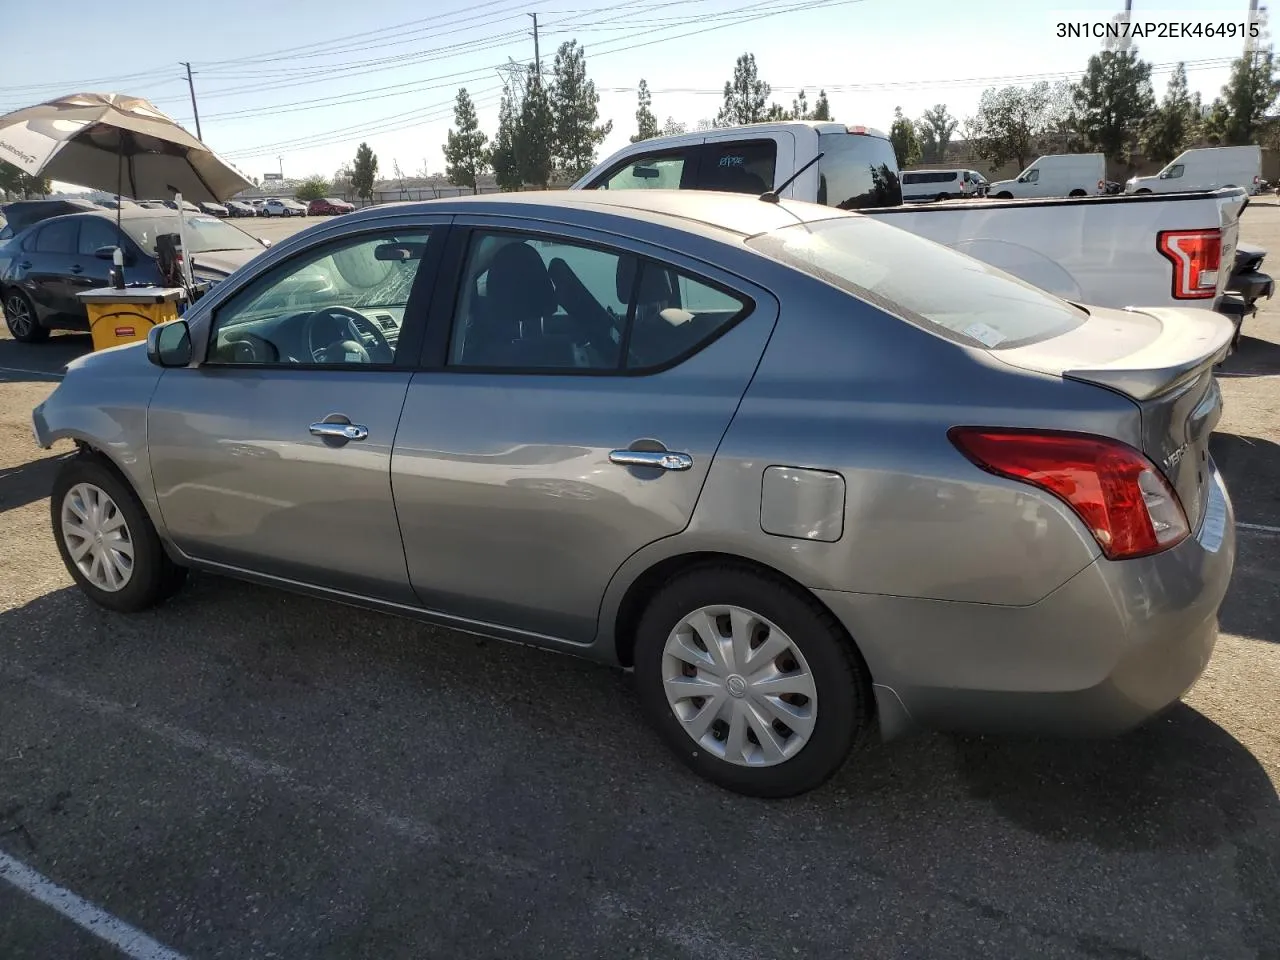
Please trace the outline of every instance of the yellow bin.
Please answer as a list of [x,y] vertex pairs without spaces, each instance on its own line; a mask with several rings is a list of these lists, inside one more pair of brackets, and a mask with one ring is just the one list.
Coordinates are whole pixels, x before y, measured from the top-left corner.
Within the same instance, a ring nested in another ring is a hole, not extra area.
[[152,327],[179,318],[179,304],[187,297],[183,288],[168,288],[152,286],[118,288],[110,287],[98,288],[78,293],[77,297],[85,305],[88,315],[94,351],[129,343],[145,340]]

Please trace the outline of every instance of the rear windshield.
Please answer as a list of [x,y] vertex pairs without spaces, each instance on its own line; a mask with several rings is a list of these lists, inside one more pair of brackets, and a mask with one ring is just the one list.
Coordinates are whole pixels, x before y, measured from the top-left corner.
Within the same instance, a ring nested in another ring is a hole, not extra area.
[[890,141],[881,137],[844,133],[820,134],[818,150],[823,154],[818,162],[819,181],[818,203],[847,210],[901,205],[903,199],[896,157]]
[[[192,254],[228,250],[261,250],[261,244],[243,231],[214,217],[200,215],[186,217],[186,232],[187,244]],[[154,254],[156,250],[156,234],[179,233],[178,219],[176,215],[133,218],[123,221],[124,231],[145,251]]]
[[749,247],[834,285],[912,323],[970,345],[999,350],[1055,337],[1079,326],[1088,318],[1087,312],[980,261],[868,217],[841,217],[794,225],[748,239]]

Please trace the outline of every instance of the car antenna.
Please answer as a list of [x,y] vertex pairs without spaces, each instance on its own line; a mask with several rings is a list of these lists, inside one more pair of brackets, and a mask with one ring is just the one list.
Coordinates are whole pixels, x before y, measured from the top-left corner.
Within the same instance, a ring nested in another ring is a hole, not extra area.
[[780,193],[793,183],[803,173],[824,156],[824,152],[819,152],[779,186],[760,195],[758,199],[765,202],[776,204],[780,201]]

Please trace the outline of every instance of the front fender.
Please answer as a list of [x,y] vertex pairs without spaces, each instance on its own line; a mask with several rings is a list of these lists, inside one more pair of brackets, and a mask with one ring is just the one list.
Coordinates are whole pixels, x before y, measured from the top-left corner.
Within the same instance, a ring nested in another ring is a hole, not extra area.
[[163,534],[164,528],[155,495],[147,448],[147,412],[149,401],[163,371],[147,362],[144,344],[132,344],[82,357],[68,365],[68,373],[50,396],[32,411],[32,429],[37,444],[46,450],[59,440],[69,440],[92,449],[112,463],[128,482],[143,504],[157,530]]

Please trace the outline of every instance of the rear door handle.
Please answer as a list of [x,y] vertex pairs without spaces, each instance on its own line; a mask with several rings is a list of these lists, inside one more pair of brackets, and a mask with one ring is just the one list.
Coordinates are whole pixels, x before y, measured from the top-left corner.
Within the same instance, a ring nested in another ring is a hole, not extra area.
[[83,272],[83,267],[77,264],[70,267],[69,270],[72,274],[79,274]]
[[693,459],[689,454],[662,450],[657,451],[621,449],[612,451],[609,455],[610,462],[619,465],[645,467],[654,467],[669,471],[686,471],[693,467]]
[[327,422],[317,422],[310,425],[309,430],[312,435],[347,441],[362,441],[368,438],[369,432],[367,427],[359,424]]
[[18,265],[20,269],[26,270],[30,269],[32,265],[30,261],[21,261]]

